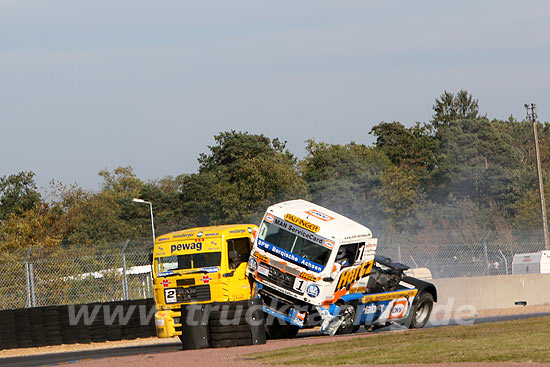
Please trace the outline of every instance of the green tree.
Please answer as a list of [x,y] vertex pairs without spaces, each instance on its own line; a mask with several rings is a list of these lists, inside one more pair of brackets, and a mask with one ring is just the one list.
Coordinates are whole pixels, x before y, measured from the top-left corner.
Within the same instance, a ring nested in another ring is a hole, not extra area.
[[489,121],[485,119],[453,121],[439,134],[440,144],[440,154],[438,168],[434,170],[432,198],[438,201],[445,201],[451,194],[460,200],[468,198],[485,206],[492,202],[502,205],[509,206],[516,200],[515,192],[522,189],[518,185],[525,176],[524,154],[515,146],[514,137],[512,131],[506,124],[499,121]]
[[381,178],[385,169],[391,166],[391,162],[384,153],[377,149],[353,143],[345,145],[332,145],[308,139],[306,149],[309,153],[300,164],[303,176],[308,183],[311,200],[343,214],[372,228],[380,227],[385,215],[380,206],[376,191],[381,185]]
[[6,218],[11,214],[20,214],[35,207],[41,203],[41,196],[34,181],[35,174],[31,171],[22,171],[16,174],[0,177],[0,220]]
[[455,95],[446,91],[438,98],[437,97],[433,106],[434,113],[432,122],[434,127],[438,129],[443,126],[447,126],[452,121],[467,119],[469,120],[478,118],[478,100],[473,98],[466,90],[461,90]]
[[397,122],[388,123],[383,122],[371,128],[371,133],[376,137],[375,146],[380,150],[385,153],[394,165],[412,173],[419,178],[426,178],[433,169],[437,166],[439,142],[432,134],[429,126],[418,123],[414,126],[410,128],[405,128],[401,123]]
[[221,133],[215,136],[216,145],[209,146],[210,152],[199,156],[199,173],[185,177],[185,183],[181,190],[180,200],[184,201],[186,206],[197,215],[196,221],[198,225],[249,221],[258,222],[265,208],[275,202],[302,197],[306,192],[306,185],[298,173],[295,158],[285,147],[285,143],[276,138],[272,140],[262,135],[232,131]]

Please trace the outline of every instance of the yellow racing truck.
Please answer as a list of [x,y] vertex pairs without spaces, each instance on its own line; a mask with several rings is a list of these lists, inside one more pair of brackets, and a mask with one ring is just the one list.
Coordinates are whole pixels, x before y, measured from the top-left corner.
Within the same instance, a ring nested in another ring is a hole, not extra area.
[[246,274],[246,268],[257,227],[251,224],[236,224],[195,228],[169,233],[156,238],[152,261],[153,272],[154,296],[157,309],[155,320],[158,338],[167,338],[179,336],[184,349],[195,349],[211,347],[223,347],[265,343],[265,333],[263,327],[263,317],[259,298],[251,299],[251,283]]

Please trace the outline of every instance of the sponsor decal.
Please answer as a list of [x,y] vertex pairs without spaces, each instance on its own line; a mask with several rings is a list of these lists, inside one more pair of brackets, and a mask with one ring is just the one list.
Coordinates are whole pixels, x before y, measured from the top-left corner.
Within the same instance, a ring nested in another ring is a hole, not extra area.
[[376,313],[377,309],[376,305],[372,304],[366,306],[363,313],[365,314],[369,314]]
[[201,231],[197,233],[197,237],[200,237],[198,238],[202,237],[203,233],[202,231]]
[[278,256],[288,261],[306,268],[313,271],[317,272],[321,272],[323,270],[323,266],[300,256],[287,251],[275,245],[269,243],[260,239],[258,239],[257,243],[258,247]]
[[269,269],[261,264],[258,267],[258,273],[263,274],[261,275],[268,276],[269,274]]
[[383,293],[381,294],[365,295],[362,299],[362,303],[367,303],[383,301],[406,297],[413,297],[417,294],[418,290],[416,289],[407,290],[396,292]]
[[170,270],[168,271],[158,272],[157,275],[157,277],[161,277],[170,276],[175,274],[174,271]]
[[175,244],[171,245],[170,250],[171,253],[182,251],[191,250],[196,250],[197,252],[202,250],[203,240],[197,240],[196,242],[186,243]]
[[254,258],[250,258],[248,264],[249,269],[253,272],[257,270],[258,267],[258,263],[256,259]]
[[415,286],[406,282],[402,281],[400,281],[399,284],[400,285],[405,287],[411,289],[415,288]]
[[229,231],[230,234],[237,234],[244,233],[247,231],[244,229],[237,229]]
[[163,279],[163,282],[162,280],[161,285],[165,288],[166,288],[172,283],[167,279]]
[[365,233],[366,234],[357,234],[345,237],[344,236],[344,240],[357,239],[355,238],[366,237],[369,235]]
[[169,238],[159,238],[158,240],[159,242],[169,240]]
[[349,293],[365,293],[367,289],[365,286],[360,286],[362,287],[354,287],[349,290]]
[[314,298],[318,296],[320,292],[320,290],[318,286],[314,284],[312,284],[307,287],[307,293],[310,297]]
[[253,256],[257,258],[263,262],[268,263],[269,263],[269,261],[268,257],[264,255],[259,253],[260,252],[255,251],[253,254]]
[[311,215],[321,220],[326,221],[330,221],[334,219],[334,218],[328,215],[316,210],[312,209],[313,210],[306,211],[306,213]]
[[287,213],[284,217],[285,220],[309,231],[315,233],[319,231],[320,227],[314,224],[300,218],[291,214]]
[[205,234],[205,237],[215,236],[219,236],[219,233],[217,232],[215,233],[209,233]]
[[200,279],[203,283],[208,284],[213,278],[211,277],[207,274],[206,274]]
[[296,235],[306,239],[320,245],[323,245],[325,240],[323,237],[314,234],[307,230],[305,230],[297,226],[283,220],[275,216],[273,224],[290,232]]
[[199,269],[199,272],[214,273],[218,272],[220,270],[219,267],[214,266],[212,267],[204,267]]
[[324,244],[324,246],[330,249],[333,249],[335,242],[327,239]]
[[406,300],[401,300],[395,302],[391,311],[390,315],[390,319],[398,319],[402,318],[404,313],[405,313],[407,302]]
[[270,214],[266,214],[264,220],[269,223],[272,223],[274,219],[274,216]]
[[175,235],[173,236],[174,240],[176,238],[189,238],[194,236],[194,233],[185,233],[181,234]]
[[299,275],[299,277],[308,281],[314,282],[318,280],[319,279],[315,276],[305,272],[301,272]]
[[360,279],[370,274],[373,264],[373,260],[363,263],[357,267],[346,269],[341,275],[339,279],[338,284],[336,288],[338,290],[348,286]]

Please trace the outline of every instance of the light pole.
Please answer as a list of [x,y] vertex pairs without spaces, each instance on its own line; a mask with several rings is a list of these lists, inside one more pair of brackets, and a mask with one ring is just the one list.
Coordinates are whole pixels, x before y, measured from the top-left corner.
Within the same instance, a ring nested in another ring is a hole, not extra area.
[[527,111],[527,119],[532,121],[533,125],[533,130],[535,145],[536,162],[538,178],[539,190],[539,195],[541,210],[541,217],[543,224],[543,236],[546,250],[550,250],[550,240],[548,236],[548,229],[544,191],[543,179],[541,166],[539,144],[538,145],[537,126],[536,121],[537,117],[535,104],[531,103],[530,105],[528,104],[524,105]]
[[155,239],[155,234],[154,223],[153,214],[152,203],[141,199],[135,198],[133,198],[132,201],[138,203],[144,203],[149,205],[150,207],[151,222],[152,228],[153,241],[153,245],[154,247]]

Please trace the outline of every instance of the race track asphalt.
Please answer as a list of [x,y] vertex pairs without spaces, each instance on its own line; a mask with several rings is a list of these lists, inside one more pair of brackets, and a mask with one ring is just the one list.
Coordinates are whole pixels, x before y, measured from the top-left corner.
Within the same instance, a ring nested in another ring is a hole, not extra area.
[[[63,364],[89,360],[95,360],[108,357],[117,357],[152,354],[177,351],[181,349],[181,344],[172,342],[171,343],[134,346],[115,348],[97,349],[91,350],[35,355],[0,358],[0,366],[24,367],[29,366],[53,366]],[[550,316],[550,312],[538,313],[483,317],[473,319],[470,323],[477,324],[524,319],[529,318],[545,316]],[[305,338],[323,335],[319,332],[306,330],[299,333],[296,338]],[[379,332],[391,330],[392,327],[386,327],[375,331]],[[458,325],[456,321],[450,321],[447,326],[454,326]],[[426,327],[440,327],[429,323]],[[362,328],[358,333],[366,333],[366,329]],[[326,336],[328,338],[338,338],[339,336],[330,337]],[[399,325],[392,328],[400,329]]]

